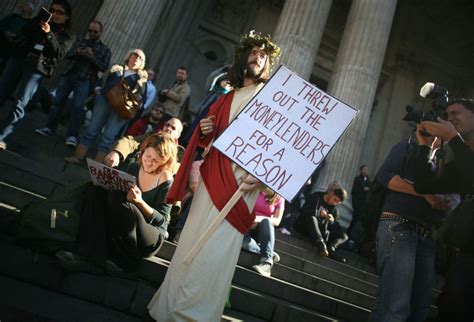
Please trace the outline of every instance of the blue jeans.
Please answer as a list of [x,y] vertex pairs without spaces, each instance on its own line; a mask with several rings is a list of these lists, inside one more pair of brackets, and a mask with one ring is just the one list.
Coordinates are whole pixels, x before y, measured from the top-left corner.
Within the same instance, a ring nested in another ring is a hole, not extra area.
[[128,120],[121,119],[109,105],[104,95],[101,94],[96,96],[90,124],[80,138],[80,143],[88,147],[89,147],[93,144],[103,128],[104,128],[104,132],[102,134],[101,140],[99,144],[98,151],[103,152],[108,152],[110,148],[123,128],[127,124]]
[[55,132],[67,103],[69,95],[73,90],[72,105],[70,113],[67,136],[72,136],[77,137],[80,129],[84,121],[85,116],[84,103],[88,96],[90,81],[87,79],[75,79],[72,77],[67,77],[63,76],[60,79],[58,84],[54,101],[49,114],[47,124],[46,126],[54,132]]
[[[17,101],[13,111],[10,112],[6,119],[0,122],[0,142],[4,142],[5,138],[11,134],[14,130],[15,124],[19,122],[23,118],[25,114],[25,109],[27,105],[33,96],[37,89],[41,80],[43,79],[43,75],[36,72],[36,69],[26,65],[22,65],[22,76],[18,87],[17,94]],[[8,69],[8,64],[6,69]]]
[[[262,263],[267,262],[265,263],[273,264],[273,259],[275,239],[275,229],[273,225],[269,219],[263,219],[258,225],[256,229],[252,230],[245,235],[243,241],[242,248],[250,252],[260,255],[260,262]],[[258,242],[253,238],[251,237],[257,237]]]
[[434,243],[431,236],[423,237],[405,224],[390,220],[381,220],[378,226],[376,240],[377,270],[380,278],[375,306],[368,321],[377,322],[408,321],[413,322],[417,321],[421,322],[425,320],[428,314],[431,302],[431,290],[434,285],[435,275],[434,266],[435,254]]

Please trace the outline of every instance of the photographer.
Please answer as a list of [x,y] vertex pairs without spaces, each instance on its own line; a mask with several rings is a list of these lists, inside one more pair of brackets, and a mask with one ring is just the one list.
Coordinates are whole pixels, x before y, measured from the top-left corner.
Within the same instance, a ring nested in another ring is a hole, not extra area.
[[[416,169],[414,179],[414,188],[419,193],[433,193],[456,192],[461,194],[464,204],[473,193],[474,173],[472,169],[474,162],[474,99],[457,99],[449,101],[446,111],[448,116],[448,122],[441,119],[436,122],[423,121],[417,126],[417,137],[420,143],[416,160]],[[465,240],[461,245],[457,242],[456,255],[446,278],[442,293],[438,299],[439,321],[472,321],[474,317],[474,252],[474,240],[472,223],[473,209],[468,209],[468,219],[457,227],[458,231],[451,231],[449,236],[445,233],[445,239],[460,240],[465,236]],[[435,138],[444,141],[447,154],[446,164],[442,168],[439,175],[433,175],[428,162]],[[453,215],[462,215],[454,210]],[[462,232],[469,232],[463,236]]]

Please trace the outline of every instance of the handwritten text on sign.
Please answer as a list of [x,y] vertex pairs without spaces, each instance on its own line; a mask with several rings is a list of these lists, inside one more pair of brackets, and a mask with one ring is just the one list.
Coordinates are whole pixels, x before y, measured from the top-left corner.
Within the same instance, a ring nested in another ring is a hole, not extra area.
[[129,174],[107,166],[103,164],[88,158],[87,161],[89,171],[91,179],[94,185],[101,186],[109,190],[118,190],[126,192],[133,186],[136,184],[136,178]]
[[214,144],[215,147],[266,185],[288,200],[292,199],[322,161],[357,114],[358,111],[319,89],[285,67],[281,66],[259,93],[247,104],[241,112]]

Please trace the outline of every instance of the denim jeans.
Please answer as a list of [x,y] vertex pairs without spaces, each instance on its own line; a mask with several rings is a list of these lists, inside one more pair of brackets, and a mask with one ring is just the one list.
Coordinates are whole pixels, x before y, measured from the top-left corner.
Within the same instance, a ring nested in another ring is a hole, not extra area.
[[90,81],[87,79],[76,79],[72,77],[63,76],[60,79],[58,84],[54,101],[49,114],[47,124],[46,126],[54,132],[55,132],[67,103],[69,95],[73,90],[72,105],[70,113],[67,136],[72,136],[77,137],[80,129],[84,121],[85,116],[84,103],[88,96]]
[[108,152],[110,148],[123,128],[127,124],[128,120],[121,119],[109,105],[104,95],[102,94],[96,96],[91,120],[89,125],[80,138],[80,143],[88,147],[89,147],[93,144],[103,128],[104,130],[98,147],[98,151],[103,152]]
[[[260,262],[262,263],[267,262],[265,263],[273,264],[273,259],[275,239],[275,229],[273,225],[269,219],[263,219],[258,225],[256,229],[252,230],[245,235],[243,241],[242,248],[250,252],[260,255]],[[256,237],[259,243],[254,239]]]
[[373,322],[417,321],[421,322],[425,320],[428,314],[431,302],[431,291],[434,284],[435,275],[434,268],[435,252],[434,243],[431,236],[423,237],[405,224],[396,221],[386,220],[381,220],[378,226],[376,240],[377,270],[380,278],[375,306],[369,320]]
[[9,114],[6,119],[0,122],[0,142],[4,142],[5,138],[11,134],[14,130],[15,124],[19,122],[23,118],[25,114],[25,109],[27,105],[33,96],[37,89],[41,80],[43,79],[43,75],[37,73],[35,69],[26,65],[22,65],[22,76],[18,87],[17,94],[17,100],[13,110]]

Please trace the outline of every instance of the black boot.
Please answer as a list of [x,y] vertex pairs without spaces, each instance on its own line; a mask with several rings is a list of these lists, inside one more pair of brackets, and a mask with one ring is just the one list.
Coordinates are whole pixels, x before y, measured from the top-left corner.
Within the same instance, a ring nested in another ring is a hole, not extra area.
[[343,263],[346,263],[347,259],[342,256],[336,253],[336,248],[334,246],[330,246],[328,250],[329,255],[329,259],[330,258]]

